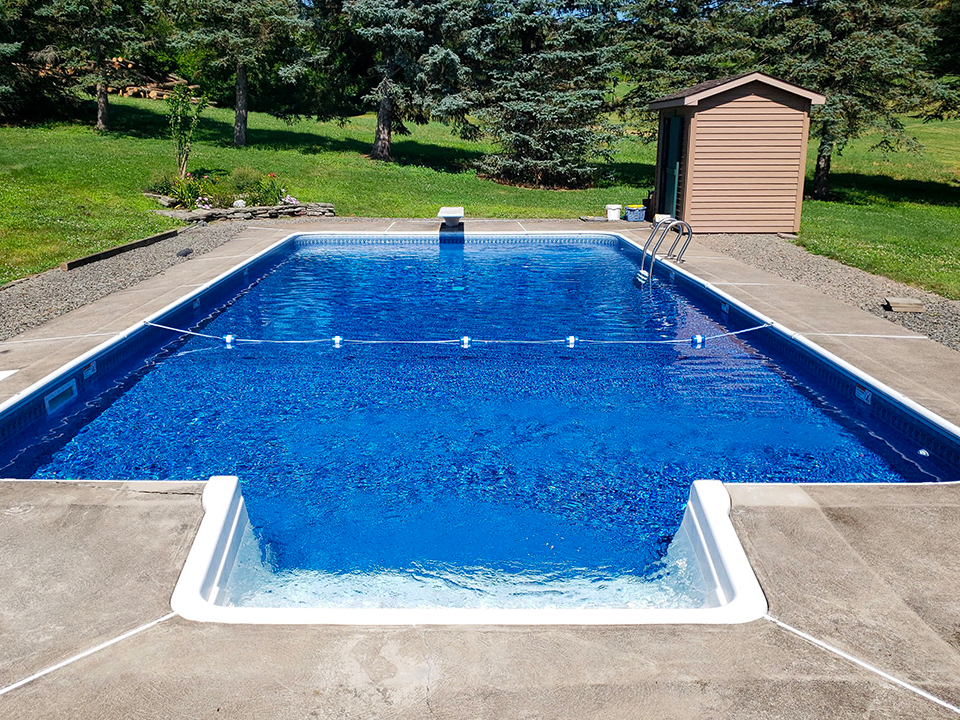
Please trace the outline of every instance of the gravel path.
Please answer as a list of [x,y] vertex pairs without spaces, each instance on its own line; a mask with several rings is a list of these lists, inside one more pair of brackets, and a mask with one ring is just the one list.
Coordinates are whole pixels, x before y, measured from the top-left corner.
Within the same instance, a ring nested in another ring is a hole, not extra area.
[[[773,235],[697,235],[700,246],[729,256],[789,280],[813,287],[830,296],[925,335],[960,352],[960,303],[811,254],[786,240]],[[247,227],[247,222],[219,222],[204,226],[193,226],[183,229],[178,236],[67,272],[56,269],[10,284],[0,290],[0,339],[8,338],[118,290],[129,287],[172,266],[213,249],[234,237]],[[914,297],[924,302],[926,313],[904,314],[884,311],[882,305],[884,296]],[[177,252],[190,247],[194,252],[186,257],[178,257]],[[288,223],[315,222],[316,218],[291,219]],[[355,224],[359,218],[349,218]]]
[[[696,240],[701,246],[789,280],[815,288],[825,294],[924,335],[953,349],[960,351],[960,302],[851,267],[843,265],[829,258],[812,254],[787,240],[774,235],[697,235]],[[882,306],[886,296],[916,298],[923,302],[925,309],[924,313],[897,313],[885,311]]]

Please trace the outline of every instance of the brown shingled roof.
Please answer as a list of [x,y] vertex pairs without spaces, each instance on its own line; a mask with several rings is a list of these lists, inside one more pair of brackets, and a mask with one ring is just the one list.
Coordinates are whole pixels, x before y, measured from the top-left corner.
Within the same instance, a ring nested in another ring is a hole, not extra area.
[[[753,71],[736,75],[707,81],[681,90],[675,93],[654,100],[647,105],[652,109],[677,106],[687,104],[697,105],[697,102],[678,102],[690,97],[704,95],[708,97],[722,91],[717,89],[729,84],[742,84],[737,82],[749,77],[756,81],[765,82],[781,89],[792,91],[811,100],[815,104],[822,104],[825,100],[824,96],[818,93],[794,84],[783,81],[758,71]],[[717,92],[708,92],[716,88]]]
[[656,99],[650,102],[656,103],[679,99],[716,87],[748,75],[752,74],[753,71],[746,73],[707,81],[681,90],[677,92]]

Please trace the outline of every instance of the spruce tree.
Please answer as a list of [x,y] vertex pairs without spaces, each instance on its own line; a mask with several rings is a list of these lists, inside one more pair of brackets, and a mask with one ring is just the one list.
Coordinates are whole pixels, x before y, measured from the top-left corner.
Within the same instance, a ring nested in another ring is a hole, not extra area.
[[485,156],[480,168],[492,176],[511,183],[571,187],[589,185],[595,180],[601,164],[610,159],[618,130],[606,119],[618,69],[610,34],[611,18],[605,7],[595,2],[576,0],[498,0],[492,3],[491,21],[480,29],[478,86],[481,127],[499,144],[499,151]]
[[370,158],[390,161],[392,150],[392,136],[409,134],[405,122],[424,124],[433,118],[451,123],[463,136],[470,136],[475,129],[466,116],[470,108],[469,74],[460,55],[469,50],[467,36],[477,5],[470,0],[346,0],[344,10],[357,35],[366,43],[375,60],[372,90],[365,98],[377,107],[377,124]]
[[827,102],[812,111],[811,132],[819,141],[812,196],[820,200],[829,196],[828,180],[833,154],[841,152],[848,141],[871,131],[877,133],[876,147],[882,150],[919,148],[917,141],[906,133],[902,119],[906,115],[933,118],[956,107],[956,98],[948,86],[928,70],[926,52],[935,40],[929,5],[911,0],[794,0],[788,4],[772,3],[757,39],[768,73],[826,94]]
[[163,2],[154,8],[154,14],[170,11],[180,29],[172,42],[183,52],[207,53],[211,67],[225,69],[233,76],[235,96],[234,146],[246,145],[249,104],[249,73],[265,69],[285,77],[291,87],[296,79],[296,66],[277,56],[277,48],[299,48],[301,34],[309,30],[309,23],[302,15],[299,3],[294,0],[173,0],[168,11]]
[[21,72],[16,65],[16,61],[21,59],[23,50],[23,42],[21,38],[21,24],[23,9],[23,4],[4,1],[0,2],[0,118],[5,118],[15,114],[15,109],[17,102],[16,88]]
[[934,7],[933,23],[936,31],[937,39],[931,51],[931,63],[933,72],[953,82],[960,82],[960,0],[937,0]]
[[705,81],[736,75],[755,69],[756,58],[753,31],[758,19],[766,10],[761,3],[751,0],[632,0],[621,9],[621,49],[623,53],[624,75],[635,87],[623,98],[622,107],[640,116],[642,133],[653,140],[657,129],[656,114],[647,112],[646,107],[652,100]]
[[69,75],[79,87],[93,89],[97,104],[96,129],[103,132],[109,129],[108,88],[114,84],[120,84],[127,79],[127,62],[114,60],[134,53],[142,41],[139,19],[143,13],[139,0],[48,0],[36,10],[36,17],[44,19],[50,44],[42,54],[60,71]]

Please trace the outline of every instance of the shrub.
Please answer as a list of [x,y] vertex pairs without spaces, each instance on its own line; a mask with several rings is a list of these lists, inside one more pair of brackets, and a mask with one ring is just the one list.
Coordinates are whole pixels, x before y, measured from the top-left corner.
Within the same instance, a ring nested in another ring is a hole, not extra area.
[[224,208],[231,207],[238,196],[235,190],[228,182],[224,184],[215,184],[208,190],[208,196],[212,202],[213,206]]
[[270,173],[263,177],[252,187],[247,192],[246,200],[248,205],[262,206],[263,205],[276,205],[281,204],[281,200],[287,195],[279,180],[273,173]]
[[163,173],[155,170],[151,175],[146,190],[164,195],[172,195],[172,190],[175,184],[180,179],[178,175],[170,173]]
[[246,166],[242,166],[234,169],[230,175],[229,180],[238,193],[244,193],[256,186],[261,181],[264,176],[262,172]]

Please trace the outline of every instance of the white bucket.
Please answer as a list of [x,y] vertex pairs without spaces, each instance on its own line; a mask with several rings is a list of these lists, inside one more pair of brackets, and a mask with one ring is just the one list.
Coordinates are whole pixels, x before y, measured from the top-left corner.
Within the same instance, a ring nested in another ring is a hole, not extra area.
[[622,205],[618,204],[609,204],[605,206],[606,210],[606,217],[608,221],[613,221],[620,220],[621,218]]

